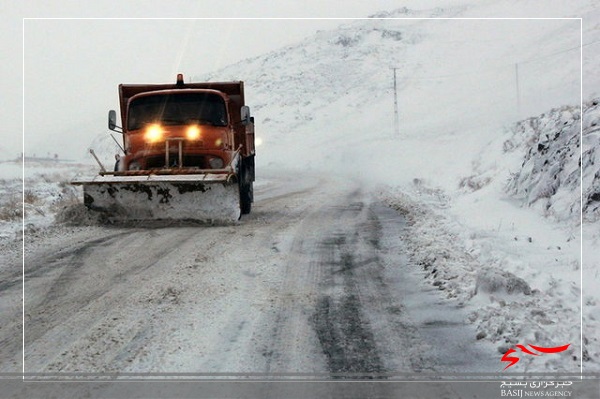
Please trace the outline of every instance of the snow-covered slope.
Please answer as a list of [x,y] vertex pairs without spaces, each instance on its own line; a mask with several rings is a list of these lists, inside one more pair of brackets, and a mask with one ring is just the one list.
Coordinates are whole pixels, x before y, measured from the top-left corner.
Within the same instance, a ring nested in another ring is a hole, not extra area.
[[[593,237],[585,236],[581,242],[579,223],[580,167],[580,26],[578,20],[444,20],[419,18],[496,17],[499,11],[520,8],[514,1],[498,1],[460,7],[422,11],[402,9],[378,15],[386,17],[419,19],[375,19],[352,21],[333,31],[321,32],[294,46],[251,59],[210,74],[195,76],[193,80],[243,79],[257,119],[257,132],[264,144],[259,148],[259,168],[276,167],[319,170],[325,173],[343,173],[368,185],[385,184],[381,195],[409,216],[415,234],[408,238],[408,251],[417,266],[431,271],[431,281],[445,295],[472,309],[472,320],[479,328],[478,338],[496,343],[500,354],[516,344],[535,343],[548,346],[572,343],[569,353],[546,361],[522,363],[519,370],[578,370],[583,361],[584,370],[598,369],[599,344],[592,332],[597,330],[598,259],[589,254],[582,270],[580,247],[594,248]],[[585,210],[587,216],[593,215],[595,189],[589,186],[598,169],[593,164],[595,134],[588,129],[598,117],[591,102],[584,116],[584,192],[592,201]],[[596,42],[599,18],[592,3],[548,8],[561,16],[585,16],[584,44]],[[587,54],[583,64],[586,87],[583,94],[588,100],[600,82],[597,70],[600,60]],[[398,134],[394,130],[393,67],[396,71],[400,123]],[[581,278],[585,276],[584,347],[580,347]],[[593,43],[584,49],[592,52]]]
[[[240,79],[246,82],[248,100],[253,106],[264,149],[260,162],[294,163],[303,166],[344,168],[345,160],[339,160],[339,154],[346,149],[394,135],[394,111],[393,68],[396,68],[400,126],[400,138],[416,135],[423,137],[446,135],[476,126],[498,125],[541,113],[555,107],[579,103],[579,58],[576,49],[579,43],[579,24],[572,20],[500,20],[376,19],[351,21],[332,31],[323,31],[295,45],[244,61],[213,73],[193,76],[192,81]],[[462,18],[477,15],[475,6],[420,11],[403,9],[380,15],[389,18]]]

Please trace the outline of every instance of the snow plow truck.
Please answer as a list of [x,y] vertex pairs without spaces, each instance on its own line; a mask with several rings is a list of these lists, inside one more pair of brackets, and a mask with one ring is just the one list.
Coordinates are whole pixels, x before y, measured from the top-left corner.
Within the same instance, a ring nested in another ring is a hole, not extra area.
[[117,155],[114,170],[107,170],[90,149],[101,169],[98,175],[91,178],[73,180],[73,184],[83,186],[84,204],[88,209],[101,212],[111,220],[192,220],[206,222],[231,222],[250,212],[253,199],[253,186],[255,171],[254,119],[245,103],[243,82],[184,83],[183,75],[179,74],[174,84],[119,84],[119,91],[121,126],[117,126],[117,119],[115,110],[109,111],[108,129],[122,134],[122,155]]

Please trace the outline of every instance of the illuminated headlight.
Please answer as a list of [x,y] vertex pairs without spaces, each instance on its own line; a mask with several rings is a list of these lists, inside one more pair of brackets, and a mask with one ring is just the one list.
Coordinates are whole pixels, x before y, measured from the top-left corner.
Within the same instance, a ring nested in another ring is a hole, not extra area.
[[200,129],[198,126],[194,125],[190,126],[189,126],[186,131],[186,135],[187,139],[192,140],[198,140],[200,137]]
[[147,127],[145,131],[144,137],[146,141],[146,142],[153,143],[157,142],[161,140],[163,135],[163,129],[161,125],[157,124],[152,124]]
[[209,163],[212,169],[221,169],[224,167],[224,163],[222,159],[221,158],[213,157],[209,159]]
[[134,161],[129,164],[129,170],[140,170],[141,168],[140,164],[138,162]]

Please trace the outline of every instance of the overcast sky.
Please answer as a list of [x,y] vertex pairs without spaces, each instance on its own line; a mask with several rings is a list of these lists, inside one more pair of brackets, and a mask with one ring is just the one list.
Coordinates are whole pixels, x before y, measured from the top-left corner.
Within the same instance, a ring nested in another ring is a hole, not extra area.
[[[0,24],[3,61],[0,65],[2,104],[0,112],[3,121],[0,146],[0,160],[17,157],[24,147],[27,155],[59,154],[63,158],[81,157],[93,137],[106,130],[106,116],[108,109],[117,107],[117,84],[122,83],[157,83],[173,81],[176,73],[181,72],[188,76],[199,76],[235,62],[296,43],[320,30],[330,30],[354,18],[363,18],[381,11],[390,11],[403,7],[423,9],[466,3],[477,0],[314,0],[292,1],[270,0],[257,1],[195,0],[106,0],[85,1],[74,0],[1,0],[0,5]],[[290,20],[280,18],[306,18]]]
[[[82,140],[71,140],[76,134],[92,138],[105,129],[105,117],[108,109],[117,107],[117,84],[122,83],[170,82],[178,71],[188,75],[198,75],[218,69],[229,64],[295,43],[323,29],[332,29],[346,21],[336,18],[362,18],[383,10],[393,10],[406,5],[421,8],[452,3],[457,0],[407,1],[390,0],[302,1],[254,1],[190,0],[170,1],[147,0],[141,1],[31,1],[5,0],[0,3],[3,61],[0,66],[3,106],[0,111],[4,121],[0,146],[0,160],[15,157],[21,152],[24,144],[26,153],[41,155],[57,153],[67,159],[74,150],[78,157],[87,150],[70,144]],[[264,18],[289,18],[309,18],[298,20],[268,20]],[[169,19],[165,18],[234,18],[230,19]]]

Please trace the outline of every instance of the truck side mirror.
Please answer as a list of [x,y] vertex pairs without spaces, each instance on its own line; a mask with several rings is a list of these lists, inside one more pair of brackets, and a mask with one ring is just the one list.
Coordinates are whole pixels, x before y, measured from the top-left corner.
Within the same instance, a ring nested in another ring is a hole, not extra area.
[[250,109],[249,107],[244,105],[244,106],[241,107],[241,118],[242,124],[247,125],[253,122],[252,118],[250,115]]
[[113,131],[116,130],[116,111],[114,110],[110,110],[108,116],[108,128]]

